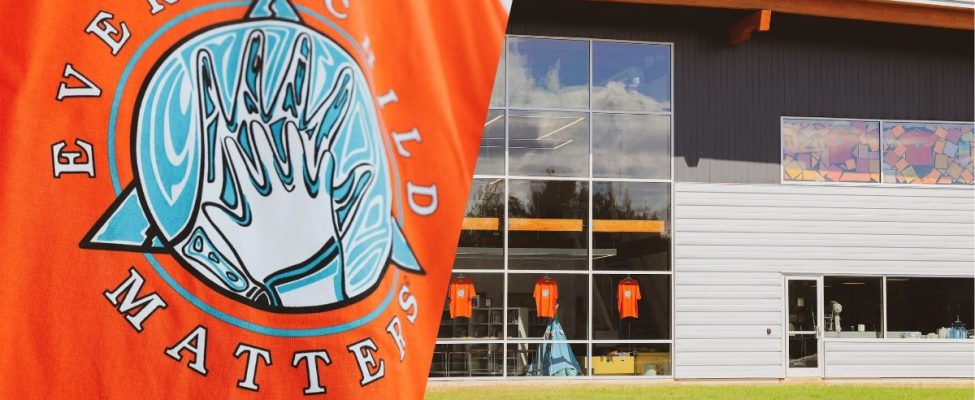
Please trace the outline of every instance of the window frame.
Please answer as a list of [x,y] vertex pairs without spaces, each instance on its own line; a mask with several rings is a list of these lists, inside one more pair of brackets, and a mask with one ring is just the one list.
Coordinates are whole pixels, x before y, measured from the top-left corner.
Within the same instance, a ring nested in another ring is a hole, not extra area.
[[[975,188],[975,184],[968,185],[964,184],[907,183],[885,182],[883,169],[884,157],[884,147],[883,134],[885,127],[885,123],[908,123],[931,124],[971,124],[975,125],[975,121],[922,120],[903,119],[853,118],[800,116],[780,115],[778,129],[779,147],[778,160],[779,168],[779,184],[791,185],[832,186],[910,188],[936,188],[958,190],[971,190]],[[785,179],[785,167],[783,162],[784,148],[784,141],[782,137],[782,127],[785,119],[794,120],[856,121],[878,122],[879,126],[878,136],[879,142],[879,159],[880,165],[879,182],[832,182],[798,181]],[[975,157],[975,144],[973,147],[973,157]]]
[[898,343],[909,342],[932,343],[975,343],[975,338],[961,339],[947,339],[907,338],[896,338],[888,337],[888,278],[906,278],[923,279],[927,278],[942,279],[975,279],[975,275],[935,275],[913,274],[858,274],[850,273],[848,274],[816,274],[811,276],[818,276],[822,278],[828,277],[869,278],[882,278],[881,295],[882,293],[881,314],[882,337],[876,338],[857,338],[823,337],[819,339],[823,341],[850,342],[889,342]]
[[[437,338],[435,344],[461,344],[500,343],[504,350],[502,372],[500,376],[476,377],[427,377],[432,381],[462,379],[482,380],[537,379],[541,377],[508,375],[507,354],[509,344],[536,343],[530,338],[508,338],[508,311],[509,280],[511,275],[538,273],[557,274],[577,274],[586,276],[588,288],[588,304],[586,312],[586,339],[559,341],[572,344],[585,344],[586,353],[576,355],[592,358],[593,344],[667,344],[669,349],[669,375],[645,376],[641,375],[597,376],[592,374],[592,365],[583,366],[584,374],[572,377],[543,377],[549,380],[571,379],[575,380],[672,379],[675,359],[674,332],[675,287],[674,270],[674,250],[675,214],[674,210],[675,174],[674,157],[676,100],[675,85],[675,42],[601,39],[585,37],[519,35],[506,34],[502,50],[504,89],[503,106],[488,106],[488,111],[500,111],[505,119],[504,139],[504,163],[503,174],[475,174],[472,179],[499,179],[504,182],[503,195],[505,199],[502,224],[503,236],[503,269],[453,269],[452,273],[499,273],[503,275],[503,302],[504,314],[502,340],[489,340]],[[588,239],[587,250],[587,268],[580,270],[545,270],[511,269],[509,265],[508,221],[510,212],[508,203],[509,183],[514,180],[547,181],[576,181],[586,183],[588,188],[588,214],[586,222]],[[669,258],[670,268],[662,271],[640,270],[633,271],[593,270],[593,233],[591,228],[593,217],[593,184],[600,182],[669,183],[670,209],[667,222],[670,229]],[[588,106],[582,109],[514,106],[510,104],[511,89],[509,85],[508,56],[508,38],[548,39],[586,41],[588,46]],[[666,46],[669,52],[670,111],[626,111],[593,109],[593,42],[611,42]],[[510,175],[509,132],[511,125],[508,121],[510,111],[549,111],[580,112],[588,114],[588,133],[589,137],[587,169],[584,176],[558,176]],[[594,275],[621,275],[668,275],[670,288],[669,323],[669,339],[609,340],[594,340],[593,335],[593,293]],[[668,178],[593,178],[593,118],[593,114],[669,115],[669,153],[670,157]]]

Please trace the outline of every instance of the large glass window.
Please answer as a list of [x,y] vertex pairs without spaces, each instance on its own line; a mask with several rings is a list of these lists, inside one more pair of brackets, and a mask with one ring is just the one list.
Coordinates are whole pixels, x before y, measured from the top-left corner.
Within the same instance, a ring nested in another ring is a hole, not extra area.
[[588,113],[536,111],[509,111],[509,171],[511,175],[574,177],[584,177],[588,175],[589,128]]
[[593,269],[625,271],[647,270],[662,271],[670,270],[671,261],[670,208],[671,200],[669,183],[647,182],[594,182],[593,187]]
[[975,306],[975,278],[927,278],[905,277],[887,277],[887,338],[972,338],[972,330],[975,325]]
[[670,275],[641,275],[593,274],[593,298],[592,302],[593,312],[593,340],[613,340],[670,339],[671,289]]
[[485,343],[483,344],[439,344],[435,346],[431,368],[430,377],[454,377],[497,376],[503,375],[504,362],[503,357],[503,343]]
[[507,71],[508,102],[511,106],[574,109],[586,109],[589,103],[589,42],[584,40],[545,39],[537,38],[511,37],[507,41]]
[[493,340],[499,340],[503,338],[504,326],[504,273],[454,273],[448,286],[447,300],[444,306],[438,337],[442,339],[455,339],[468,340],[472,339]]
[[591,359],[593,376],[644,376],[671,375],[670,369],[672,356],[671,351],[671,345],[666,343],[597,343],[592,346],[593,355]]
[[510,343],[507,348],[507,376],[515,377],[522,376],[527,377],[564,376],[582,376],[587,375],[586,365],[587,353],[586,343],[569,343],[561,341],[548,341],[543,343]]
[[454,269],[504,269],[503,250],[504,234],[502,224],[504,212],[504,183],[503,179],[483,178],[478,178],[473,180],[459,241]]
[[523,338],[559,340],[550,333],[553,321],[560,325],[566,340],[587,340],[588,312],[589,303],[588,298],[589,277],[585,274],[560,274],[508,273],[508,317],[509,325],[508,338]]
[[883,298],[882,293],[882,277],[835,277],[825,276],[824,281],[824,300],[823,308],[825,337],[858,338],[883,338],[882,311]]
[[456,378],[475,376],[537,377],[587,375],[653,376],[671,374],[672,315],[672,101],[671,45],[665,44],[508,36],[482,135],[481,147],[441,323],[431,377]]
[[501,56],[495,78],[490,105],[491,107],[504,106],[506,94],[505,87],[505,75],[506,51],[502,48]]
[[599,110],[636,111],[670,111],[671,107],[670,47],[665,45],[617,42],[607,42],[595,41],[593,45],[593,108]]
[[664,115],[629,114],[593,114],[593,176],[599,178],[619,178],[670,179],[670,116]]
[[513,180],[509,182],[508,209],[508,223],[509,269],[554,269],[575,270],[588,268],[588,184],[584,182],[568,181],[533,181]]
[[898,121],[883,121],[883,180],[888,183],[961,184],[974,184],[972,148],[975,137],[973,133],[973,124],[903,122]]
[[503,110],[489,110],[484,126],[478,158],[475,170],[475,175],[503,175],[505,171],[505,119]]

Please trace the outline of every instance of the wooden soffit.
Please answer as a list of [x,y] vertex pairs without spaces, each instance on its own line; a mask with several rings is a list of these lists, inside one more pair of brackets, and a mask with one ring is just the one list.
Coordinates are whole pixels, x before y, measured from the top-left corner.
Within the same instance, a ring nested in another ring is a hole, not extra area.
[[967,30],[975,30],[975,9],[970,7],[941,5],[936,2],[919,2],[888,0],[600,0],[598,1],[663,5],[716,8],[756,10],[771,10],[772,12],[890,23]]

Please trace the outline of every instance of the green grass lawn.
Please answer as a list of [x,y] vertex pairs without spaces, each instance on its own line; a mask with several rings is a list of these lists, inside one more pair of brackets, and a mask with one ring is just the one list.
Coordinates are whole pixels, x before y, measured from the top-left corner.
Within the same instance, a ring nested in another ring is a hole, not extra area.
[[636,386],[610,383],[576,384],[560,386],[549,384],[531,386],[507,383],[499,383],[490,385],[464,386],[434,386],[427,389],[426,400],[503,400],[544,399],[561,400],[574,399],[593,400],[616,399],[654,399],[697,400],[701,399],[734,400],[758,399],[762,400],[849,399],[920,400],[924,399],[943,400],[972,400],[975,396],[975,387],[943,386],[869,385],[819,385],[797,384],[767,385],[691,385],[665,384]]

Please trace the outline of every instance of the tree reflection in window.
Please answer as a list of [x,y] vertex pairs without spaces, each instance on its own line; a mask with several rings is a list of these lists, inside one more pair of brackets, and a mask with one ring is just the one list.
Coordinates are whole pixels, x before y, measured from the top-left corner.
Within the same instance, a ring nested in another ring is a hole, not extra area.
[[670,270],[670,183],[608,182],[596,182],[593,186],[593,269],[598,270]]
[[567,181],[532,181],[512,180],[509,184],[508,222],[509,262],[509,268],[538,269],[587,269],[588,236],[586,231],[588,227],[588,186],[585,182]]

